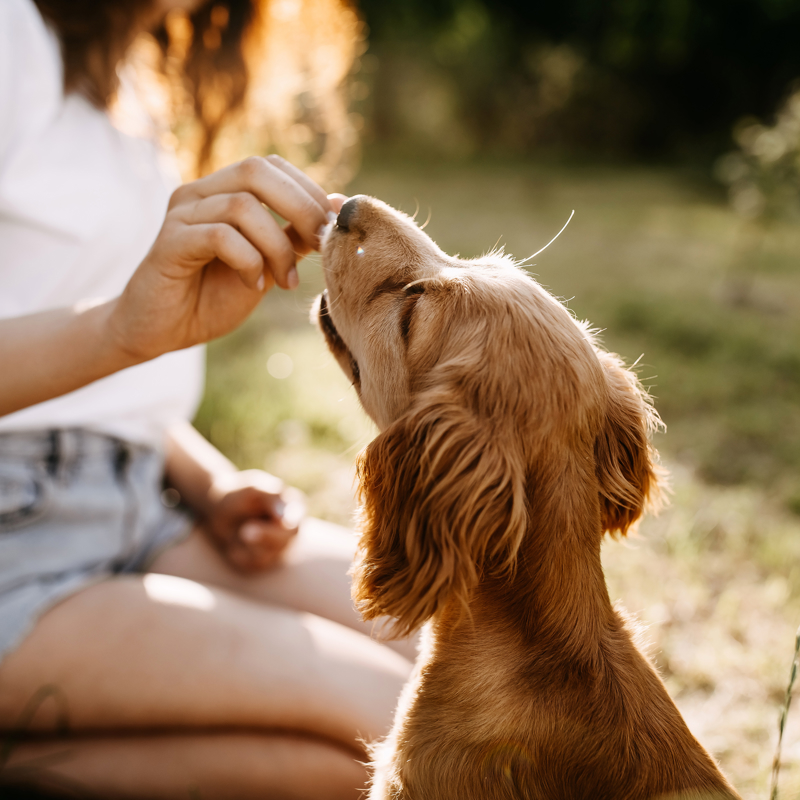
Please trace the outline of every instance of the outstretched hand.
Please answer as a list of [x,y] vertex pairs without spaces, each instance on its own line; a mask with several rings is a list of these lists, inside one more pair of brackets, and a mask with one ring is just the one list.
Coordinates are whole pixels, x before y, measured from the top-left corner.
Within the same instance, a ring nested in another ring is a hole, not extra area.
[[[262,297],[275,283],[288,290],[298,285],[297,259],[318,246],[318,232],[341,207],[342,196],[327,197],[321,188],[298,169],[276,155],[265,158],[252,157],[183,186],[173,193],[162,228],[152,247],[114,307],[110,320],[110,332],[119,347],[137,361],[213,339],[234,329],[250,314]],[[289,221],[283,229],[270,210]]]

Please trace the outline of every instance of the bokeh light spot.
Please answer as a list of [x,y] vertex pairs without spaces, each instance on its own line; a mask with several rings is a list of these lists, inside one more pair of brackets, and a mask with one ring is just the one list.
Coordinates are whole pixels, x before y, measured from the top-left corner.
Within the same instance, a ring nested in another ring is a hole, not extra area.
[[289,355],[282,353],[275,353],[267,360],[267,369],[270,375],[277,379],[284,379],[290,376],[293,370],[293,361]]

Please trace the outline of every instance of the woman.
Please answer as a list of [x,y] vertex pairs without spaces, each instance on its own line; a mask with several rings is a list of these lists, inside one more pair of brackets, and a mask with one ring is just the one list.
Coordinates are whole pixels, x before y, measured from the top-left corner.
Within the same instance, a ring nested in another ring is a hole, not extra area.
[[[38,734],[11,738],[11,756],[0,767],[0,781],[26,781],[52,789],[78,788],[102,797],[356,798],[365,781],[361,740],[383,735],[410,665],[408,644],[391,649],[372,640],[350,605],[346,570],[354,550],[350,533],[318,521],[297,519],[291,492],[265,472],[239,472],[189,425],[202,380],[201,343],[237,327],[275,282],[284,290],[297,287],[296,256],[316,247],[318,232],[342,204],[281,158],[248,159],[181,187],[153,139],[121,133],[107,109],[116,92],[116,68],[140,30],[159,30],[167,13],[179,7],[192,13],[195,35],[180,65],[193,93],[201,160],[208,162],[223,121],[246,97],[246,71],[236,57],[257,0],[235,0],[210,6],[199,0],[36,0],[3,0],[0,11],[0,432],[0,728]],[[194,514],[194,520],[159,503],[164,476]],[[211,103],[215,85],[224,87],[223,105]],[[282,230],[267,209],[277,211],[290,224]]]

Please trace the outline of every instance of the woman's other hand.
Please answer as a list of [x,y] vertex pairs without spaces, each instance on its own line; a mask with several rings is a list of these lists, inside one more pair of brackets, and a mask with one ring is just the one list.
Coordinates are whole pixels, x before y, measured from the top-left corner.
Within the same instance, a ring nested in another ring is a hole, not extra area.
[[[118,346],[138,361],[213,339],[236,328],[250,313],[274,283],[288,290],[298,285],[297,259],[318,246],[318,233],[341,204],[337,196],[332,203],[321,188],[298,169],[276,155],[265,158],[252,157],[183,186],[173,193],[160,234],[113,308],[110,320],[111,334]],[[282,228],[269,209],[290,223]]]
[[247,470],[219,475],[210,489],[204,522],[207,532],[229,562],[241,572],[252,572],[267,569],[278,563],[284,550],[296,535],[305,512],[302,495],[298,490],[285,486],[281,480],[261,470]]
[[264,569],[276,564],[284,550],[296,534],[305,512],[302,494],[297,490],[285,486],[281,480],[261,470],[239,470],[188,422],[177,422],[170,427],[166,440],[165,469],[168,484],[178,491],[183,501],[197,516],[210,538],[231,564],[241,571],[250,572]]

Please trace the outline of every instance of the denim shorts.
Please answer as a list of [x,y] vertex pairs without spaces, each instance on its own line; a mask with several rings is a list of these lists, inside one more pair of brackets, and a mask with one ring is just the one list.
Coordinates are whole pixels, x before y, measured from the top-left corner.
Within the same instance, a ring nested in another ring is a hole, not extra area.
[[67,596],[95,582],[119,574],[144,571],[159,552],[188,535],[193,522],[187,513],[162,503],[163,455],[154,449],[83,429],[65,429],[0,433],[0,660],[23,640],[43,612]]

